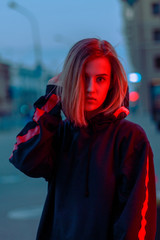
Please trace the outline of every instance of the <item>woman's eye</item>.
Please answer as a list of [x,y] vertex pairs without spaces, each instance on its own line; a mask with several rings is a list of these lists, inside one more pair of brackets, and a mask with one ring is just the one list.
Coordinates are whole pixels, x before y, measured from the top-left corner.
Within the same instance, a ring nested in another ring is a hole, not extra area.
[[98,82],[102,82],[105,81],[105,78],[101,77],[99,77],[95,80]]

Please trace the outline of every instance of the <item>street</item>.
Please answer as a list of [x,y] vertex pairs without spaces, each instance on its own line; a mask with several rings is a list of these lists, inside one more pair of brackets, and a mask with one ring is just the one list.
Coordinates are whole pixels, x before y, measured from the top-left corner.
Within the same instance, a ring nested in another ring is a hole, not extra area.
[[0,187],[1,191],[0,196],[0,204],[1,202],[0,211],[0,240],[35,240],[37,229],[39,222],[42,209],[45,199],[47,187],[47,183],[42,179],[36,179],[30,178],[26,176],[22,173],[17,170],[8,160],[10,155],[12,151],[13,145],[15,142],[15,137],[19,130],[16,130],[7,132],[7,131],[0,133],[0,155]]
[[[0,187],[1,191],[0,196],[0,240],[35,240],[37,230],[41,214],[47,191],[47,182],[43,179],[36,179],[25,176],[24,174],[20,172],[10,163],[8,159],[11,154],[13,146],[15,142],[16,136],[20,129],[15,129],[13,130],[6,130],[0,132],[0,175]],[[159,156],[160,136],[160,132],[158,132],[154,124],[149,117],[144,115],[143,116],[137,115],[131,115],[128,119],[138,123],[144,128],[151,144],[154,153],[155,169],[157,177],[157,196],[160,200],[160,161]],[[159,240],[159,238],[155,239]]]

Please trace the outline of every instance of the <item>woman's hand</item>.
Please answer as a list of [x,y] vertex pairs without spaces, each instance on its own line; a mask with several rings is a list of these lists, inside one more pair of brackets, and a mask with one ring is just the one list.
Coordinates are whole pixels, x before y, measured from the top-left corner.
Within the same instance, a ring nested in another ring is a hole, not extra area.
[[48,85],[51,85],[62,86],[62,81],[60,81],[60,77],[61,73],[59,74],[56,76],[55,76],[48,81]]

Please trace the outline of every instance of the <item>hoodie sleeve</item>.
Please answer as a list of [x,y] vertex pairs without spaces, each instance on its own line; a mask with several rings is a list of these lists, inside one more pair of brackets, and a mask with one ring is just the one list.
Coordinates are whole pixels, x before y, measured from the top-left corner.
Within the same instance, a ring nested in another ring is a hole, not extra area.
[[114,237],[112,238],[115,240],[155,240],[156,228],[156,199],[155,180],[155,176],[152,151],[149,143],[145,135],[142,137],[142,133],[138,133],[135,139],[127,143],[127,148],[123,146],[121,151],[123,152],[121,155],[122,160],[121,165],[121,171],[118,182],[117,199],[116,210],[115,208],[116,215],[113,232]]
[[47,180],[50,178],[54,169],[55,163],[57,157],[58,147],[58,131],[61,121],[61,117],[60,113],[61,109],[61,104],[59,98],[54,93],[55,86],[48,86],[47,89],[46,95],[41,97],[36,101],[34,105],[35,109],[34,115],[32,119],[23,129],[17,136],[13,151],[11,156],[9,160],[14,166],[27,175],[33,177],[43,177]]

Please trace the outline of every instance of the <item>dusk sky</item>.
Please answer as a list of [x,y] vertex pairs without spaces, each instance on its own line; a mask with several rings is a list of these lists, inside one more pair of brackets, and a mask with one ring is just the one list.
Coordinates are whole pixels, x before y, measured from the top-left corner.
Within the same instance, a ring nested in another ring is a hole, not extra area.
[[[129,71],[131,67],[130,66],[125,44],[125,40],[123,34],[123,25],[121,0],[26,0],[18,0],[15,2],[32,13],[37,20],[40,34],[39,40],[42,48],[42,63],[48,68],[57,71],[61,69],[65,56],[72,45],[80,39],[90,37],[98,37],[109,41],[115,47],[126,70]],[[28,19],[17,11],[8,7],[8,3],[12,1],[4,0],[0,2],[0,60],[9,61],[15,63],[20,63],[29,66],[33,66],[35,62],[33,48],[33,42],[31,28],[31,24]]]

